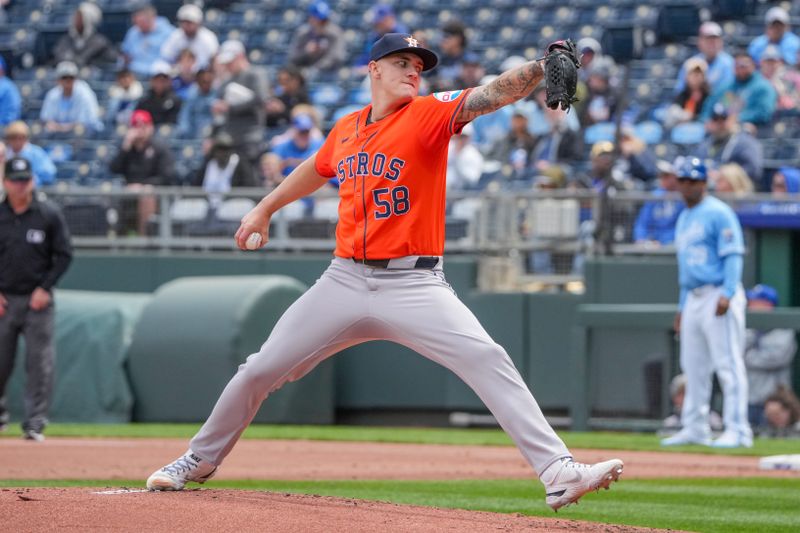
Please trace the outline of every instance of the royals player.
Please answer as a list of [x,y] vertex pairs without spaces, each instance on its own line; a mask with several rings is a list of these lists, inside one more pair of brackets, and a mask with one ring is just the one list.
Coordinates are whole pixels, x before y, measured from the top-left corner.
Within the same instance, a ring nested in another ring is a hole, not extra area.
[[[687,207],[679,216],[676,227],[676,244],[679,273],[680,303],[674,326],[680,333],[680,365],[687,378],[686,392],[681,415],[682,429],[676,434],[661,441],[662,445],[707,444],[717,447],[752,447],[752,433],[747,416],[747,383],[744,363],[745,315],[746,299],[741,283],[744,247],[741,227],[733,210],[720,200],[706,194],[707,173],[705,165],[698,158],[689,158],[679,170],[678,187]],[[712,373],[716,373],[722,388],[724,432],[712,443],[709,418],[712,383]]]
[[592,465],[575,462],[561,439],[553,431],[505,350],[494,342],[448,284],[442,271],[443,261],[447,148],[450,137],[475,118],[527,96],[543,77],[542,61],[533,61],[505,73],[486,86],[418,97],[421,73],[434,67],[439,59],[408,34],[387,34],[374,44],[368,68],[371,85],[371,104],[339,120],[316,155],[303,162],[244,218],[234,238],[243,250],[251,233],[258,233],[266,243],[270,218],[277,209],[320,188],[332,177],[338,178],[340,200],[334,257],[318,281],[284,313],[259,352],[251,355],[223,391],[207,422],[193,439],[185,455],[151,475],[146,484],[152,490],[181,490],[187,481],[203,482],[211,477],[237,441],[267,395],[288,381],[298,380],[322,360],[345,348],[365,341],[381,339],[397,342],[452,370],[475,391],[510,436],[546,486],[546,501],[554,510],[574,502],[586,492],[610,485],[622,473],[622,460],[611,460]]

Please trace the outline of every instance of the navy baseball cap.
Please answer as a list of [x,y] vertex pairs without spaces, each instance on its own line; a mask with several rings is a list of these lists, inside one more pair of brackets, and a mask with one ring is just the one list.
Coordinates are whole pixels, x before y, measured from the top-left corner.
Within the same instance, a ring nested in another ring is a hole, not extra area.
[[408,34],[402,33],[387,33],[373,44],[370,54],[370,61],[376,61],[389,55],[402,52],[411,53],[420,57],[423,62],[423,71],[427,71],[432,69],[438,64],[439,58],[434,52],[419,45],[417,39]]
[[771,302],[773,306],[778,306],[778,293],[773,287],[763,284],[757,284],[749,290],[746,293],[747,300],[765,300]]
[[5,162],[5,179],[12,181],[26,181],[32,179],[33,175],[30,163],[27,159],[20,157],[14,157]]

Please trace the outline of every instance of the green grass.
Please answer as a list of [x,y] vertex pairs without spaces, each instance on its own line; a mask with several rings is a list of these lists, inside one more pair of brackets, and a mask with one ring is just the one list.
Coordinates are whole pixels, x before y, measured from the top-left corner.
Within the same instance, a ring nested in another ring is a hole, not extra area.
[[[251,425],[242,438],[257,439],[274,439],[377,442],[472,445],[513,445],[505,433],[498,429],[399,428],[377,427],[329,426]],[[717,450],[701,446],[685,446],[665,449],[659,446],[659,439],[653,434],[612,432],[563,432],[558,432],[570,448],[590,448],[614,450],[664,451],[757,456],[800,453],[800,441],[781,439],[757,439],[752,449]],[[56,437],[140,438],[178,438],[187,439],[193,436],[199,428],[199,424],[53,424],[47,427],[46,435]],[[20,437],[18,426],[14,426],[2,435],[9,437]]]
[[[383,481],[213,481],[209,488],[228,488],[311,494],[384,501],[407,504],[553,517],[617,524],[708,532],[795,532],[800,521],[800,479],[786,478],[745,478],[741,479],[690,479],[626,480],[614,485],[611,491],[587,495],[580,505],[568,507],[555,514],[545,506],[541,484],[528,480]],[[0,480],[0,487],[43,486],[69,486],[142,488],[142,481],[99,480],[95,481],[28,481]]]

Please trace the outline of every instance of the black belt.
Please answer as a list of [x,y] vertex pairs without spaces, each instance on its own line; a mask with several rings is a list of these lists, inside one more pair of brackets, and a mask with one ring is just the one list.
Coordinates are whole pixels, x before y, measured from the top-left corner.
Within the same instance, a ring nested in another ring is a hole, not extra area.
[[[388,268],[392,259],[359,259],[354,257],[351,258],[354,262],[375,268]],[[434,269],[439,263],[439,257],[434,256],[432,257],[419,257],[412,268],[417,269]]]

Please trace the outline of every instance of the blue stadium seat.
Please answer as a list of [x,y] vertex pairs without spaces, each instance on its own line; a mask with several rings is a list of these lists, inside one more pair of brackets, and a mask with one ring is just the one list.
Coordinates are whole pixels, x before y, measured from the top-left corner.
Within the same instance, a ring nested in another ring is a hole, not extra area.
[[689,145],[695,145],[701,142],[705,136],[705,132],[704,123],[697,121],[693,121],[676,125],[670,132],[670,139],[673,143],[686,146]]
[[584,141],[588,146],[600,141],[614,141],[616,128],[614,122],[600,122],[587,127],[584,132]]
[[327,107],[337,105],[340,103],[344,96],[344,90],[335,84],[316,84],[310,88],[309,95],[313,105],[318,106]]
[[647,120],[635,124],[634,129],[635,135],[649,145],[652,145],[660,142],[663,135],[663,128],[658,122],[651,120]]

